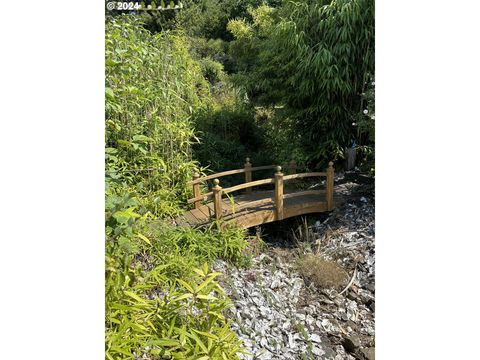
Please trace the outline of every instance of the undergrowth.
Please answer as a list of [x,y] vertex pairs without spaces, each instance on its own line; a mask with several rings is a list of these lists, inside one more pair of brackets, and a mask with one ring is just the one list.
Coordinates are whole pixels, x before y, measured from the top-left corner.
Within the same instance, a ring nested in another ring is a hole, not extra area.
[[247,246],[242,229],[232,227],[220,231],[213,227],[201,231],[189,228],[178,228],[161,221],[149,222],[150,214],[140,215],[137,211],[139,201],[130,195],[118,196],[109,196],[106,202],[106,261],[105,290],[106,330],[105,335],[106,357],[110,359],[237,359],[237,353],[241,352],[241,344],[229,327],[229,322],[222,313],[230,306],[230,301],[216,280],[221,274],[209,270],[208,264],[219,257],[240,266],[248,263],[244,252]]
[[345,286],[348,280],[348,273],[339,265],[336,262],[328,260],[317,254],[308,253],[299,258],[296,263],[297,268],[301,275],[309,282],[313,282],[318,288],[332,288],[339,289],[343,286]]
[[240,266],[248,265],[247,244],[243,230],[231,227],[219,232],[215,226],[202,230],[176,227],[168,221],[183,210],[182,206],[192,190],[185,185],[199,165],[192,158],[192,146],[200,140],[195,135],[194,116],[211,103],[210,86],[199,63],[191,57],[187,40],[181,31],[166,32],[153,35],[142,29],[138,20],[131,16],[119,16],[106,20],[106,88],[105,95],[106,125],[105,252],[105,355],[107,359],[211,359],[234,360],[241,351],[241,344],[223,314],[230,305],[230,301],[216,280],[221,274],[210,271],[211,263],[220,258]]

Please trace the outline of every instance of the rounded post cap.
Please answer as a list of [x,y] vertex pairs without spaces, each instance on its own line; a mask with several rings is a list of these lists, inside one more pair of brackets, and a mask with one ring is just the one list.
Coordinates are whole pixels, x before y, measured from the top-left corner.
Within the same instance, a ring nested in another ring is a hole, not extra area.
[[194,179],[195,178],[199,178],[200,176],[200,175],[196,170],[193,174]]
[[217,178],[213,180],[213,182],[215,186],[219,186],[220,180],[219,182],[219,178],[218,180]]
[[277,173],[281,173],[282,167],[280,166],[276,166],[276,171]]
[[328,165],[330,166],[328,167],[333,167],[333,163],[331,160]]
[[246,159],[246,163],[250,163],[250,159],[248,156]]

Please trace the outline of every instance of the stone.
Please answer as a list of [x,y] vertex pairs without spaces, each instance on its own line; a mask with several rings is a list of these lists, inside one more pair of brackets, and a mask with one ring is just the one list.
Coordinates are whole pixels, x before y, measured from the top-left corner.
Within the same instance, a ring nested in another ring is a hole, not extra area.
[[261,360],[269,360],[273,359],[273,354],[269,351],[265,349],[264,352],[259,355],[258,354],[258,359]]
[[312,349],[312,353],[317,356],[320,356],[325,354],[325,351],[324,351],[320,348],[316,346],[313,346]]
[[354,335],[350,335],[350,336],[344,338],[342,342],[343,347],[344,347],[347,352],[353,352],[361,346],[361,342],[358,336]]
[[[317,239],[311,248],[328,259],[338,259],[338,263],[350,273],[357,263],[357,276],[353,284],[347,292],[339,295],[340,289],[317,288],[311,284],[306,285],[294,265],[295,256],[293,250],[291,258],[286,254],[289,250],[282,250],[282,256],[263,254],[253,257],[250,269],[238,268],[220,259],[213,269],[225,274],[226,283],[221,283],[234,304],[227,317],[232,320],[231,328],[238,336],[248,354],[239,354],[239,359],[290,360],[305,358],[328,360],[374,360],[374,348],[361,348],[362,343],[369,346],[374,345],[375,327],[374,311],[375,307],[375,245],[374,198],[367,201],[359,201],[353,206],[345,205],[335,209],[328,217],[312,226],[312,239]],[[337,186],[340,194],[349,194],[358,186],[351,181]]]
[[361,353],[362,353],[366,360],[375,360],[375,348],[373,347],[369,348],[367,348],[361,349]]
[[317,334],[311,334],[310,337],[310,339],[312,342],[319,343],[321,342],[321,339],[319,335]]
[[375,302],[376,301],[372,300],[368,302],[367,305],[371,310],[373,312],[375,312]]

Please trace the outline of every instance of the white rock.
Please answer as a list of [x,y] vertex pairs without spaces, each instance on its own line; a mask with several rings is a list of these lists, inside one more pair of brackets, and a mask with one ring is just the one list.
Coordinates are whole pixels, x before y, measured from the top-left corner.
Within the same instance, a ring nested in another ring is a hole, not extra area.
[[317,334],[310,334],[309,338],[312,342],[321,343],[321,339],[319,335]]
[[325,350],[324,352],[321,348],[314,346],[312,348],[312,353],[317,356],[320,356],[325,354]]

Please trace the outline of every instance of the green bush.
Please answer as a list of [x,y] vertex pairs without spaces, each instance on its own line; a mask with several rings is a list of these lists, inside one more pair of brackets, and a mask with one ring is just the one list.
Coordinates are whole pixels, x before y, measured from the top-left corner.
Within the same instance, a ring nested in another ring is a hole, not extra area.
[[263,127],[254,119],[254,111],[243,105],[238,99],[229,105],[225,100],[221,107],[210,108],[202,112],[196,119],[196,126],[201,143],[194,146],[194,154],[196,159],[204,166],[208,166],[210,170],[218,172],[227,169],[234,169],[243,167],[245,162],[245,157],[250,157],[255,163],[255,165],[262,165],[272,163],[275,155],[270,152],[267,146],[266,134]]
[[247,264],[246,246],[243,229],[228,228],[221,232],[214,227],[203,230],[175,227],[157,218],[169,218],[182,210],[184,200],[191,190],[185,184],[198,164],[192,160],[193,146],[198,140],[194,133],[195,116],[212,107],[214,100],[210,91],[210,85],[203,75],[201,66],[211,81],[217,81],[222,75],[221,64],[196,61],[189,53],[189,40],[180,32],[168,32],[152,35],[146,31],[135,17],[125,15],[108,18],[106,26],[106,137],[105,160],[106,164],[105,213],[105,335],[106,359],[135,359],[145,356],[151,359],[236,359],[241,345],[223,315],[230,303],[217,281],[219,274],[209,272],[208,265],[220,258],[242,265]]
[[[247,246],[242,229],[228,228],[221,232],[214,227],[202,231],[189,228],[178,228],[162,222],[149,222],[149,214],[141,215],[137,212],[140,203],[130,194],[121,196],[107,192],[106,205],[106,262],[105,267],[106,355],[107,359],[135,359],[145,354],[167,359],[237,359],[237,353],[241,351],[240,344],[223,314],[231,303],[215,279],[221,274],[209,272],[207,263],[222,258],[241,265],[245,263],[244,251]],[[203,263],[202,269],[197,268]]]
[[194,133],[192,118],[196,112],[210,104],[212,100],[208,83],[203,77],[201,67],[189,54],[188,40],[179,32],[168,32],[152,35],[142,28],[134,17],[125,15],[111,19],[106,24],[106,157],[107,180],[111,185],[136,193],[138,199],[145,209],[159,216],[170,216],[179,211],[179,200],[185,198],[188,190],[184,183],[189,179],[196,165],[192,160],[192,146],[197,140]]
[[253,21],[237,19],[229,22],[228,28],[236,38],[230,47],[230,55],[237,59],[236,66],[239,72],[235,77],[237,83],[245,88],[250,99],[257,105],[282,106],[282,127],[287,130],[291,124],[291,135],[283,138],[288,142],[295,142],[295,147],[302,150],[311,165],[318,168],[324,168],[329,160],[343,157],[344,148],[365,139],[357,135],[357,129],[354,124],[359,113],[363,111],[361,94],[365,89],[374,70],[374,2],[370,0],[342,0],[333,2],[324,0],[285,1],[277,10],[265,5],[249,10]]
[[220,81],[224,80],[224,76],[223,67],[221,63],[215,61],[210,58],[204,58],[199,61],[201,68],[203,76],[212,84],[216,83]]
[[[210,273],[206,264],[200,269],[193,269],[196,273],[195,279],[187,282],[177,278],[177,286],[168,286],[168,279],[162,273],[162,267],[151,270],[146,281],[131,286],[127,281],[115,295],[107,296],[106,309],[106,359],[129,359],[142,358],[144,354],[163,359],[238,359],[237,353],[241,352],[241,344],[229,327],[229,323],[222,314],[230,305],[229,301],[223,290],[215,280],[221,273]],[[109,263],[106,283],[116,282],[118,274]]]

